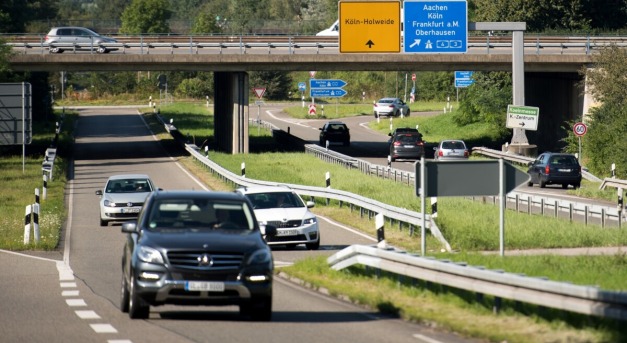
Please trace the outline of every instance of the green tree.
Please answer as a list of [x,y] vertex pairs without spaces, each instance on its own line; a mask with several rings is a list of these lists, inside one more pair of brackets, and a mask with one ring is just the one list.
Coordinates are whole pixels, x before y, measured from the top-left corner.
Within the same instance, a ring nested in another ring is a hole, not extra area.
[[496,130],[502,131],[506,130],[504,109],[511,103],[512,93],[512,82],[510,73],[502,72],[475,72],[473,75],[475,82],[462,93],[464,93],[460,100],[459,110],[455,116],[455,120],[459,125],[463,125],[478,122],[485,122],[493,125]]
[[7,75],[11,72],[9,61],[9,59],[13,53],[11,46],[7,45],[4,39],[0,38],[0,80],[6,80]]
[[120,29],[120,33],[127,34],[141,34],[148,33],[157,34],[169,32],[168,20],[171,14],[169,10],[169,5],[168,0],[134,0],[126,8],[122,14],[122,24]]
[[92,16],[98,18],[102,20],[118,20],[121,18],[122,14],[125,9],[131,2],[131,0],[95,0],[95,5],[92,9]]
[[57,1],[53,0],[36,0],[32,1],[16,0],[2,0],[0,3],[0,32],[9,33],[22,33],[27,32],[27,25],[30,21],[47,19],[55,17],[57,10],[56,6]]
[[614,46],[603,50],[600,54],[593,56],[594,68],[581,71],[586,75],[591,95],[603,105],[593,108],[590,112],[589,132],[583,137],[585,154],[589,159],[588,166],[592,172],[601,175],[608,175],[612,163],[616,164],[619,178],[627,178],[627,61],[627,50]]
[[193,34],[205,34],[218,33],[222,31],[216,19],[217,14],[211,10],[211,7],[207,5],[204,5],[199,12],[194,21],[192,25],[191,32]]
[[257,72],[251,72],[249,82],[252,87],[265,87],[266,89],[264,97],[270,100],[282,100],[288,98],[292,80],[288,72],[280,71],[259,71]]

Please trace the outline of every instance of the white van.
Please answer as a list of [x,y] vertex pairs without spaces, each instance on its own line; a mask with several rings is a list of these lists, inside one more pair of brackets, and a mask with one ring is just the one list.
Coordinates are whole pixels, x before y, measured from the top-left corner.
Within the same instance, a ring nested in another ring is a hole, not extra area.
[[316,36],[339,36],[339,20],[335,21],[330,27],[324,30],[317,33]]

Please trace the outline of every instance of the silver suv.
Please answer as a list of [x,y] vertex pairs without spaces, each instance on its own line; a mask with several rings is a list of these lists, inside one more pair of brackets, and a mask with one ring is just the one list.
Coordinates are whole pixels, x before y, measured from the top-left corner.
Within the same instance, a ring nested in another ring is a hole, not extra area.
[[118,50],[118,48],[112,47],[110,45],[117,42],[115,39],[103,36],[89,29],[81,27],[53,27],[45,37],[45,43],[48,44],[50,53],[61,53],[65,50],[85,50],[92,51],[94,50],[99,53],[107,53],[114,50]]

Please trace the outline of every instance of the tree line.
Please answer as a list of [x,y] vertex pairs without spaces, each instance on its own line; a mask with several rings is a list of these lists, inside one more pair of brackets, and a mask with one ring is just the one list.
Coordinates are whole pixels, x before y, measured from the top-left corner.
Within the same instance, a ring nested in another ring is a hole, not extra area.
[[[170,24],[177,19],[189,21],[189,34],[217,34],[226,32],[249,33],[266,21],[280,20],[295,23],[323,23],[325,28],[338,18],[338,4],[336,0],[37,0],[31,1],[5,0],[0,3],[0,33],[47,32],[50,22],[85,20],[110,20],[119,23],[118,34],[168,33],[172,31]],[[597,33],[620,34],[627,24],[627,0],[608,0],[601,3],[595,0],[468,0],[469,21],[481,22],[516,21],[526,22],[528,33],[593,34]],[[627,72],[623,67],[627,62],[627,56],[622,49],[612,48],[597,55],[597,69],[582,70],[581,74],[588,77],[595,95],[602,105],[592,110],[589,129],[584,146],[585,156],[590,156],[590,170],[601,175],[608,174],[610,163],[617,163],[618,174],[627,177],[627,111],[624,107]],[[72,90],[88,89],[92,97],[113,96],[130,93],[145,98],[158,92],[157,80],[158,74],[166,74],[170,90],[180,96],[198,98],[213,94],[212,72],[174,72],[160,73],[156,71],[151,73],[73,73],[70,77]],[[511,74],[503,72],[475,72],[475,84],[462,94],[455,119],[459,126],[478,121],[492,123],[496,130],[504,131],[505,114],[503,110],[511,101]],[[349,84],[345,88],[349,94],[343,101],[359,102],[365,91],[369,100],[384,96],[407,97],[407,76],[413,73],[409,70],[399,70],[394,72],[319,72],[317,78],[337,78],[347,80]],[[8,67],[7,57],[11,50],[0,41],[0,81],[9,82],[29,80],[33,86],[33,92],[42,94],[33,105],[35,115],[50,113],[51,90],[59,91],[62,87],[58,73],[12,73]],[[267,86],[265,96],[269,100],[299,98],[297,82],[308,80],[307,72],[267,72],[250,72],[250,84]],[[417,100],[445,100],[455,94],[454,78],[451,72],[419,72],[415,92]],[[566,122],[561,148],[574,151],[573,136]],[[303,32],[312,33],[312,28],[303,24],[294,26]]]

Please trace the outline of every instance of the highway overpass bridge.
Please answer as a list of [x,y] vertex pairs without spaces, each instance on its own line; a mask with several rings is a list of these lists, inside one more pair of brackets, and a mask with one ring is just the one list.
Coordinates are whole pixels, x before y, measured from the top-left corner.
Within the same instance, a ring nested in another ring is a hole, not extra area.
[[[294,71],[451,71],[461,70],[480,71],[512,71],[514,58],[512,37],[471,37],[466,54],[349,53],[339,54],[337,38],[268,36],[231,37],[125,37],[108,47],[118,49],[107,54],[75,51],[76,45],[64,47],[68,50],[61,54],[48,54],[48,46],[39,39],[12,40],[11,44],[17,53],[10,60],[12,69],[19,71],[215,71],[215,84],[216,128],[217,148],[237,154],[248,151],[247,124],[249,95],[248,72],[269,70]],[[524,88],[517,104],[541,107],[538,132],[527,132],[533,142],[541,147],[550,147],[560,135],[561,126],[565,121],[580,118],[586,113],[589,101],[584,95],[583,79],[579,72],[586,66],[591,66],[593,54],[606,44],[624,44],[607,38],[565,37],[526,37],[522,46],[524,65]]]

